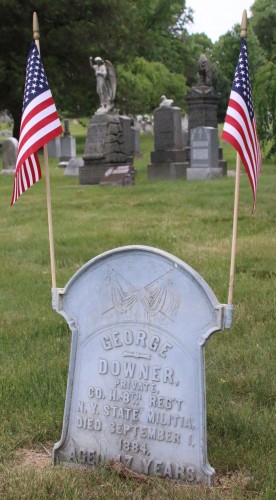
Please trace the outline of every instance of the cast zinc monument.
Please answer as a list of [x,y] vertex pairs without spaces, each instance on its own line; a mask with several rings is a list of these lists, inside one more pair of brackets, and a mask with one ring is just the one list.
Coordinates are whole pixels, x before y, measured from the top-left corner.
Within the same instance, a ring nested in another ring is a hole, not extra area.
[[154,475],[178,481],[213,485],[214,471],[207,461],[207,444],[204,356],[204,345],[210,335],[219,330],[230,327],[232,306],[220,304],[211,289],[198,273],[181,260],[161,250],[144,246],[129,246],[111,250],[96,257],[80,268],[63,289],[53,288],[53,308],[66,319],[72,333],[72,344],[62,434],[59,442],[55,444],[53,454],[55,463],[78,465],[94,468],[104,463],[120,462],[126,468],[145,475]]

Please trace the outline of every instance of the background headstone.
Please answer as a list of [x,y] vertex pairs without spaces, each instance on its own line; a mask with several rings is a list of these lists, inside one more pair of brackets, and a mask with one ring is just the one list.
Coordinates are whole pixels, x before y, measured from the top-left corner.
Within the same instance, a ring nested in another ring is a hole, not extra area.
[[123,115],[119,115],[120,121],[122,125],[122,130],[123,138],[122,149],[128,159],[128,163],[133,163],[132,148],[132,142],[131,123],[131,119],[127,116]]
[[2,174],[10,174],[14,173],[16,167],[16,163],[18,146],[18,140],[12,137],[5,140],[4,140],[2,148],[2,152],[3,164]]
[[160,250],[141,246],[115,249],[100,255],[82,267],[70,280],[64,289],[53,289],[53,308],[65,318],[72,331],[72,343],[62,438],[54,447],[54,463],[77,464],[94,467],[110,460],[117,461],[136,472],[192,483],[213,484],[214,469],[208,464],[206,418],[204,359],[203,345],[212,333],[225,327],[224,321],[229,307],[220,304],[206,282],[189,266],[175,257]]
[[131,128],[131,155],[135,157],[136,156],[141,156],[140,145],[140,129],[138,126],[132,125]]
[[49,157],[60,158],[61,154],[61,146],[60,137],[56,137],[48,143],[47,147],[48,149],[48,155]]
[[59,167],[60,165],[61,167],[63,162],[67,162],[72,158],[76,157],[76,138],[70,135],[69,120],[65,118],[64,123],[64,134],[60,139],[60,162]]
[[187,170],[187,180],[196,180],[219,177],[224,175],[224,171],[219,165],[219,157],[218,155],[219,151],[218,132],[216,128],[208,127],[199,127],[191,130],[191,143],[190,162],[190,166]]
[[[126,147],[127,141],[124,137],[124,129],[119,115],[110,113],[111,114],[95,114],[92,118],[88,127],[85,145],[85,149],[83,158],[84,162],[84,166],[80,170],[80,184],[99,184],[100,180],[108,169],[123,165],[128,165],[129,155],[126,154]],[[129,126],[125,123],[125,127]]]
[[161,106],[154,111],[154,151],[151,152],[151,163],[148,167],[148,179],[173,179],[186,176],[186,169],[188,165],[186,162],[186,153],[183,147],[183,142],[181,122],[181,108],[170,106],[171,107]]
[[74,176],[78,177],[79,175],[79,169],[84,166],[83,165],[84,163],[82,158],[74,157],[76,158],[71,158],[68,162],[67,166],[65,167],[64,174],[66,176]]
[[68,136],[71,135],[70,130],[70,123],[69,119],[64,119],[64,136]]

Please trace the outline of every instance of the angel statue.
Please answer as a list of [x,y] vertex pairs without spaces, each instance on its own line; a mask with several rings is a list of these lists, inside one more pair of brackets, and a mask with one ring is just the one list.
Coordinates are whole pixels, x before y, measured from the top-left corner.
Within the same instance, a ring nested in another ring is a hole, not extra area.
[[114,105],[114,101],[116,92],[116,77],[115,70],[111,62],[107,60],[105,61],[100,57],[95,57],[93,62],[93,57],[89,57],[90,67],[94,70],[96,77],[97,85],[96,89],[99,96],[100,102],[100,107],[97,111],[97,113],[104,113],[109,111],[113,109]]

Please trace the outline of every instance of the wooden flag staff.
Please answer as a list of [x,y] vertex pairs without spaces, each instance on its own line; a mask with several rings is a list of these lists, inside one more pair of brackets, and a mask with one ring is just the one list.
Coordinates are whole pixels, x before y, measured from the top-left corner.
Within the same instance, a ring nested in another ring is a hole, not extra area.
[[[237,152],[236,159],[236,169],[235,192],[234,207],[233,222],[232,245],[231,253],[230,274],[229,282],[228,299],[228,304],[231,305],[233,304],[234,276],[235,274],[235,262],[237,243],[237,236],[238,214],[239,203],[240,183],[240,167],[241,161],[240,156]],[[247,34],[247,13],[245,9],[243,12],[241,27],[240,38],[246,38]]]
[[[52,282],[52,288],[56,288],[56,281],[55,260],[54,249],[53,232],[52,215],[51,204],[50,181],[49,171],[48,152],[48,148],[46,143],[43,147],[44,153],[44,161],[46,184],[46,193],[47,203],[48,223],[49,237],[50,251],[51,274]],[[37,47],[39,53],[40,55],[40,46],[39,41],[40,35],[39,30],[38,17],[35,11],[33,14],[33,38]]]

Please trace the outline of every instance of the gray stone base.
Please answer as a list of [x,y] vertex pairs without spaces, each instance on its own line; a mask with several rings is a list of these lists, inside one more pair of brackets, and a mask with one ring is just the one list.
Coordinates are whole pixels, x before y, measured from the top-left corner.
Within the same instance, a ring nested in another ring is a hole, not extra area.
[[134,185],[135,181],[134,176],[135,178],[135,170],[132,165],[122,165],[108,169],[101,179],[99,185],[110,185],[123,186]]
[[123,165],[125,164],[121,163],[105,163],[93,162],[89,163],[84,157],[84,164],[79,170],[79,180],[80,184],[99,184],[106,171],[110,168],[112,168]]
[[59,162],[58,167],[61,168],[65,169],[68,165],[69,160],[65,161],[67,160],[63,160]]
[[15,169],[11,169],[13,168],[9,169],[2,169],[1,174],[13,174],[15,173]]
[[69,161],[71,157],[76,157],[76,138],[72,136],[68,135],[70,136],[64,136],[60,138],[60,142],[61,152],[60,157],[61,155],[61,161]]
[[219,159],[218,165],[219,163],[219,169],[220,167],[223,171],[223,175],[226,176],[227,176],[227,161],[223,160],[224,159]]
[[182,163],[157,163],[148,165],[148,179],[176,179],[182,177],[186,178],[186,170],[189,165],[186,161]]
[[74,176],[78,177],[79,175],[79,169],[82,168],[82,167],[84,163],[82,158],[76,158],[78,157],[74,158],[71,158],[67,166],[64,171],[64,175],[67,176]]
[[187,168],[187,180],[200,180],[216,178],[222,177],[224,175],[223,170],[222,168],[204,168],[200,167],[202,168]]
[[165,163],[182,163],[186,161],[187,161],[186,151],[183,149],[172,149],[170,150],[156,150],[151,152],[151,160],[152,164]]

